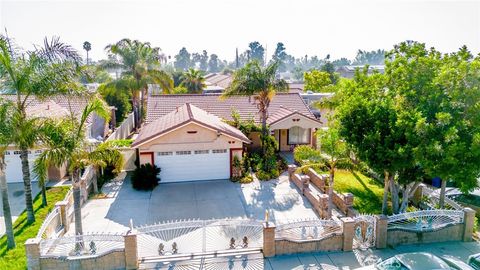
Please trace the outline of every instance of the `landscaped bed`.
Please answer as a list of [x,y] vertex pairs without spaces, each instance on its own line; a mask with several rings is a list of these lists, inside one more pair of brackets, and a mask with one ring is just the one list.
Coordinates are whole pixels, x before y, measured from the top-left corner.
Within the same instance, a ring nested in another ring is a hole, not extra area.
[[26,211],[23,212],[14,223],[14,231],[16,244],[16,248],[9,250],[6,249],[6,242],[7,240],[5,234],[0,240],[0,269],[7,269],[11,270],[20,269],[26,269],[27,267],[25,248],[25,242],[27,239],[36,237],[38,231],[49,212],[55,207],[55,203],[63,200],[69,189],[69,187],[55,187],[47,190],[48,207],[42,207],[42,202],[40,194],[35,197],[34,204],[34,208],[36,221],[31,224],[27,224],[26,219]]

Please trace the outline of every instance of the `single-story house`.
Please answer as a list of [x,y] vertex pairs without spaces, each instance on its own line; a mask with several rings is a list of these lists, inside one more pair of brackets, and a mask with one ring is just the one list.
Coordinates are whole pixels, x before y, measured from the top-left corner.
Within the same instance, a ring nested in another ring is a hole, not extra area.
[[[171,182],[201,180],[226,179],[230,178],[232,173],[232,164],[234,155],[241,157],[246,146],[251,147],[260,146],[259,133],[250,133],[248,137],[239,130],[227,124],[224,120],[232,120],[232,111],[236,111],[242,120],[253,119],[256,123],[261,124],[257,106],[252,97],[244,96],[236,96],[223,99],[216,93],[206,95],[152,95],[148,97],[146,121],[132,145],[138,152],[140,164],[151,163],[161,168],[160,176],[163,182]],[[276,95],[269,106],[269,115],[267,120],[270,132],[276,139],[279,145],[278,151],[293,151],[295,146],[305,144],[316,146],[315,130],[324,126],[314,115],[298,93],[282,93]]]
[[[27,106],[26,111],[28,117],[51,118],[58,118],[65,117],[73,115],[79,118],[89,100],[85,97],[59,95],[40,100],[34,97],[29,97],[26,102]],[[21,167],[20,151],[16,145],[10,145],[5,152],[6,172],[6,178],[8,183],[23,182],[23,175]],[[93,114],[87,121],[86,128],[87,137],[94,139],[103,140],[108,131],[108,125],[103,118]],[[59,180],[66,175],[66,165],[61,168],[49,168],[48,175],[48,179],[53,180]],[[36,180],[33,171],[34,162],[37,156],[42,152],[41,148],[29,150],[29,163],[31,174],[31,179]],[[7,100],[12,102],[16,102],[16,95],[1,94],[0,100]],[[112,107],[112,114],[114,113]]]

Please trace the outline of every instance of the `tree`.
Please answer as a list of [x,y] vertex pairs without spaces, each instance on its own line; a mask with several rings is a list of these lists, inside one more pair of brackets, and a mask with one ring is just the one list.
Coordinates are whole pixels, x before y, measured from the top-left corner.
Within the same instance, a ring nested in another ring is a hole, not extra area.
[[262,66],[264,65],[265,55],[264,56],[265,51],[263,47],[258,41],[254,41],[254,42],[249,43],[249,59],[252,60],[257,60]]
[[310,91],[317,92],[328,92],[329,88],[327,87],[332,85],[332,82],[330,78],[330,74],[326,72],[317,70],[311,70],[313,71],[305,72],[304,75],[305,89]]
[[347,163],[350,159],[349,158],[349,152],[346,144],[341,137],[339,131],[335,126],[331,125],[328,130],[320,130],[319,134],[319,138],[321,143],[321,148],[323,163],[329,170],[329,178],[328,193],[329,197],[328,206],[328,218],[332,217],[333,201],[333,189],[335,172],[338,166],[343,163]]
[[439,176],[442,180],[440,207],[444,206],[445,189],[447,180],[453,181],[464,193],[477,187],[477,180],[480,175],[480,106],[480,57],[473,58],[472,54],[464,47],[457,52],[446,54],[442,54],[433,48],[426,49],[425,44],[414,42],[403,42],[395,47],[387,56],[385,73],[391,80],[391,89],[395,89],[395,94],[402,97],[397,104],[405,111],[415,112],[416,118],[405,117],[402,121],[414,127],[410,140],[418,140],[418,144],[414,149],[415,157],[420,165],[430,177]]
[[[339,133],[351,147],[358,158],[364,162],[376,173],[384,176],[384,191],[382,213],[387,214],[387,204],[389,189],[391,193],[393,213],[397,213],[405,211],[410,193],[418,184],[417,178],[400,177],[418,168],[412,151],[418,143],[409,139],[409,134],[412,134],[414,127],[400,119],[415,118],[416,114],[411,111],[405,111],[396,105],[401,98],[394,94],[389,87],[389,80],[387,76],[379,74],[368,75],[366,68],[361,71],[357,71],[353,80],[343,83],[343,87],[337,94],[341,101],[336,109],[336,116],[339,122]],[[399,198],[399,193],[403,194],[401,201]]]
[[86,65],[89,65],[89,59],[88,55],[90,50],[91,50],[91,43],[87,41],[86,40],[83,44],[83,48],[86,52]]
[[286,61],[287,55],[286,50],[284,45],[282,42],[278,42],[274,53],[272,56],[272,58],[271,62],[279,62],[279,71],[281,72],[285,72],[286,70],[285,59]]
[[182,81],[181,86],[183,86],[189,91],[187,92],[197,94],[201,93],[206,86],[205,81],[205,79],[199,70],[197,70],[190,68],[189,70],[182,75]]
[[132,106],[135,118],[135,124],[137,129],[140,127],[143,120],[142,113],[145,103],[145,99],[148,89],[148,84],[158,84],[164,92],[168,93],[172,91],[173,87],[173,82],[171,78],[167,73],[160,69],[161,63],[165,58],[158,47],[153,47],[147,42],[142,42],[137,40],[123,39],[116,43],[108,45],[106,49],[110,54],[109,60],[100,65],[104,68],[113,68],[122,70],[121,77],[107,84],[105,87],[110,87],[119,91],[130,92],[132,96]]
[[43,47],[37,47],[32,51],[24,52],[19,49],[13,51],[10,39],[4,37],[0,37],[0,88],[5,89],[9,92],[16,95],[15,110],[17,111],[14,131],[16,130],[13,141],[20,150],[25,195],[27,218],[28,223],[35,222],[31,189],[31,179],[28,156],[29,149],[34,147],[37,141],[37,135],[35,119],[28,119],[26,109],[28,105],[28,100],[33,96],[38,99],[43,99],[53,95],[69,92],[78,88],[76,81],[78,77],[78,63],[82,60],[75,49],[70,46],[60,42],[59,38],[54,37],[50,41],[45,38]]
[[83,235],[81,209],[81,171],[90,165],[104,167],[108,164],[113,164],[115,172],[120,172],[123,166],[123,156],[116,146],[109,142],[102,143],[97,146],[91,145],[85,137],[85,126],[88,118],[93,114],[100,116],[108,121],[110,113],[104,101],[94,95],[89,101],[82,113],[80,118],[72,116],[58,121],[47,119],[42,126],[41,131],[41,140],[46,149],[41,153],[35,161],[34,170],[40,179],[44,179],[47,174],[48,166],[60,166],[64,164],[68,164],[68,169],[72,179],[73,195],[74,201],[75,235]]
[[221,67],[220,60],[219,61],[218,56],[215,54],[211,54],[208,63],[208,71],[212,73],[216,73],[220,71],[221,70],[220,65]]
[[191,55],[187,50],[185,47],[182,47],[178,54],[176,55],[175,56],[174,66],[176,70],[183,71],[189,70],[187,69],[191,67],[192,58],[191,60]]
[[115,119],[117,123],[121,123],[125,118],[130,111],[131,113],[131,107],[130,100],[132,96],[131,91],[119,91],[112,87],[106,87],[106,83],[99,86],[97,91],[101,94],[102,98],[111,106],[115,106]]
[[332,60],[332,64],[335,66],[333,67],[338,67],[347,66],[351,64],[351,61],[346,58],[339,58],[341,59],[337,59],[333,61]]
[[198,66],[200,70],[205,71],[207,71],[208,67],[208,61],[209,57],[207,51],[205,50],[204,49],[200,55],[200,53],[196,53],[192,54],[192,60],[194,64],[193,67],[194,68],[195,68],[197,62],[199,64]]
[[358,50],[357,54],[353,62],[354,65],[382,65],[384,64],[385,56],[385,50],[381,49],[379,49],[375,51],[370,51]]
[[5,226],[5,231],[7,238],[7,249],[11,249],[15,247],[15,243],[13,227],[11,210],[9,202],[8,193],[8,188],[5,175],[6,166],[5,157],[5,151],[10,143],[12,142],[14,129],[13,121],[12,123],[14,111],[13,112],[14,104],[8,103],[2,100],[2,106],[0,106],[0,193],[2,200],[2,204],[3,214]]
[[255,60],[250,62],[244,67],[236,71],[233,75],[233,80],[231,84],[222,95],[226,97],[239,95],[244,96],[252,96],[257,104],[262,124],[262,136],[267,138],[268,134],[267,122],[268,108],[271,101],[274,97],[276,92],[284,92],[288,91],[288,85],[285,80],[276,78],[276,74],[279,64],[280,63],[273,63],[264,68],[260,65],[262,64],[258,61]]

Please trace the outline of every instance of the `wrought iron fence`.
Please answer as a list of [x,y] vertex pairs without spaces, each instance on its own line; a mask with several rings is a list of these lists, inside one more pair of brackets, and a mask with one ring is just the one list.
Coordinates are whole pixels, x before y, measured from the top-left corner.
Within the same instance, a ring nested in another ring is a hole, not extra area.
[[234,220],[226,219],[224,220],[188,220],[169,222],[139,227],[136,228],[138,232],[137,242],[139,257],[143,258],[184,254],[191,254],[205,252],[211,253],[224,250],[247,249],[260,249],[263,244],[263,226],[261,222],[249,220]]
[[422,232],[435,231],[452,225],[464,223],[464,212],[459,210],[423,210],[421,211],[410,212],[394,215],[388,217],[388,230],[402,230],[416,232]]
[[88,256],[95,255],[101,255],[116,250],[124,249],[124,238],[122,235],[108,234],[92,234],[90,235],[83,235],[63,237],[55,239],[45,239],[40,242],[40,252],[41,256],[46,257]]
[[281,239],[300,242],[303,241],[321,240],[337,235],[341,235],[343,232],[343,226],[338,221],[334,220],[329,220],[312,219],[308,220],[301,220],[278,225],[275,231],[275,239]]
[[42,224],[42,225],[39,230],[36,237],[39,238],[46,239],[56,235],[58,231],[60,231],[63,227],[63,226],[61,218],[60,208],[59,207],[55,207],[47,216]]
[[[434,209],[438,208],[440,198],[439,194],[432,189],[426,186],[423,186],[422,195],[426,196],[428,199],[427,204],[430,208]],[[445,209],[454,210],[462,210],[463,208],[462,206],[453,200],[445,196],[445,202],[444,207]]]

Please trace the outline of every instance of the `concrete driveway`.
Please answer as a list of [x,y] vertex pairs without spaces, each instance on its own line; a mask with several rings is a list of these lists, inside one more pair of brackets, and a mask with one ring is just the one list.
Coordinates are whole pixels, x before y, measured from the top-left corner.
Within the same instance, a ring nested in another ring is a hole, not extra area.
[[82,210],[84,232],[123,232],[128,229],[130,218],[135,226],[178,220],[201,219],[246,218],[264,220],[265,210],[270,212],[270,220],[282,223],[291,220],[318,218],[310,204],[288,180],[288,176],[284,174],[279,179],[266,182],[256,182],[243,185],[226,180],[207,181],[161,184],[152,191],[136,191],[131,186],[129,175],[125,175],[114,181],[105,185],[102,191],[106,194],[108,198],[89,200]]
[[[23,182],[18,183],[8,183],[8,196],[12,215],[13,223],[17,219],[20,214],[24,211],[26,207],[25,203],[24,188]],[[3,212],[3,207],[0,213],[0,237],[5,233],[5,224]],[[32,182],[32,197],[34,198],[38,194],[40,190],[38,186],[37,182]]]

